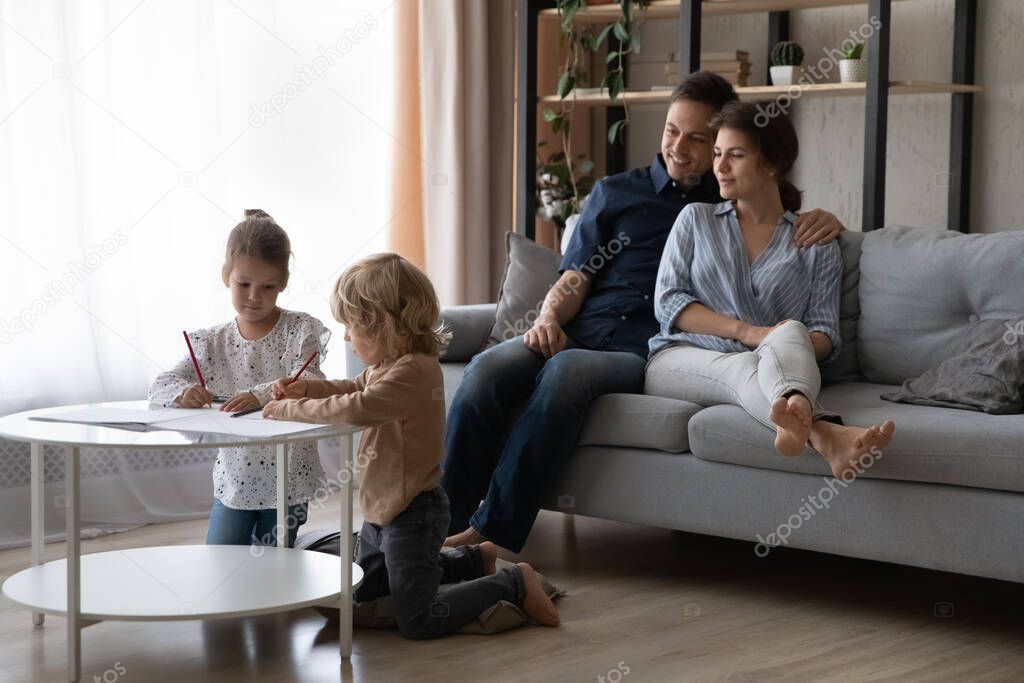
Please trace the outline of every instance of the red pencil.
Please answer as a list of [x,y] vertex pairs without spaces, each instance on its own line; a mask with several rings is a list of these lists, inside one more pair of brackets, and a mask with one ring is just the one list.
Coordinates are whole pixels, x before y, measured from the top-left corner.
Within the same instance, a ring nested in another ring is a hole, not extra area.
[[298,380],[302,373],[308,366],[316,356],[319,352],[314,352],[298,372],[293,378],[289,380],[288,385]]
[[186,331],[182,331],[191,356],[192,361],[196,370],[201,385],[204,390],[206,389],[205,382],[195,355],[188,335]]

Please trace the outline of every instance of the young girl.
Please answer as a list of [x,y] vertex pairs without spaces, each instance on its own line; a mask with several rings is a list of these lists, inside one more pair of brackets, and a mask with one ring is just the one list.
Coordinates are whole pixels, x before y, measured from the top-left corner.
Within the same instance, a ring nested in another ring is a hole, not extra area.
[[[237,315],[232,321],[188,335],[207,386],[200,385],[191,357],[186,354],[171,370],[158,375],[149,390],[149,401],[163,407],[197,408],[213,403],[215,395],[230,396],[219,410],[230,412],[261,407],[270,401],[273,380],[283,375],[294,375],[314,352],[320,351],[303,375],[323,378],[319,365],[326,328],[313,316],[278,308],[275,301],[288,282],[291,251],[288,235],[262,210],[246,210],[244,220],[233,228],[228,239],[222,277]],[[206,542],[210,544],[273,545],[276,520],[276,470],[274,445],[220,448],[213,470],[214,496]],[[289,514],[286,524],[290,547],[307,515],[307,503],[325,481],[315,442],[295,443],[290,451],[288,488]]]
[[[353,351],[368,367],[356,380],[301,380],[287,385],[287,377],[274,384],[275,400],[264,406],[263,417],[314,422],[342,422],[366,427],[362,434],[359,461],[360,501],[364,517],[357,560],[365,577],[354,598],[366,602],[390,593],[395,601],[397,626],[406,638],[431,638],[455,630],[503,599],[518,605],[537,622],[554,627],[559,623],[557,612],[530,565],[522,563],[495,572],[496,546],[490,543],[462,546],[444,554],[440,552],[449,524],[448,498],[439,484],[445,414],[443,380],[438,355],[447,335],[436,326],[440,307],[428,277],[397,254],[379,254],[353,265],[340,276],[332,296],[332,313],[346,328],[345,340],[351,342]],[[442,595],[437,594],[440,583],[460,582]]]

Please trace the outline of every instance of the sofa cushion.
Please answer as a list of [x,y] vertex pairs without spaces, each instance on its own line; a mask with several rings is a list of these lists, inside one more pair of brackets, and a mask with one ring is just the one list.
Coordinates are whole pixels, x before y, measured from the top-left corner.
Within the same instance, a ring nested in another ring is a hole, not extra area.
[[500,288],[496,314],[487,345],[490,346],[526,333],[530,328],[539,313],[546,295],[559,277],[560,254],[518,234],[508,232],[506,236],[506,265]]
[[860,264],[858,347],[860,370],[868,381],[889,384],[899,384],[909,378],[919,376],[949,357],[955,341],[979,320],[1018,318],[1024,314],[1024,232],[1016,231],[987,234],[965,234],[943,230],[891,227],[869,233],[863,240]]
[[[819,397],[826,409],[840,413],[848,425],[877,424],[889,418],[896,422],[896,432],[888,448],[862,476],[866,477],[950,484],[1020,492],[1024,492],[1024,423],[1020,416],[986,414],[955,409],[892,403],[880,399],[881,394],[892,390],[894,386],[868,383],[846,383],[825,388]],[[811,474],[830,475],[830,471],[822,458],[809,448],[799,457],[786,458],[774,450],[771,430],[750,418],[740,407],[720,404],[698,412],[689,422],[689,440],[692,452],[701,459],[753,467]]]
[[[622,446],[654,449],[674,453],[689,451],[687,422],[701,407],[691,402],[661,397],[627,394],[608,394],[595,399],[589,410],[578,445]],[[441,364],[445,389],[446,413],[462,379],[466,364],[445,362]]]
[[608,394],[598,397],[591,405],[577,446],[618,446],[653,449],[674,453],[681,453],[689,450],[687,423],[702,407],[685,400],[634,394]]
[[842,381],[859,381],[863,379],[860,374],[857,355],[857,327],[860,314],[860,307],[858,294],[860,275],[859,266],[862,244],[866,233],[851,231],[843,231],[838,239],[843,261],[839,325],[842,342],[838,356],[830,362],[820,366],[823,384],[830,384]]

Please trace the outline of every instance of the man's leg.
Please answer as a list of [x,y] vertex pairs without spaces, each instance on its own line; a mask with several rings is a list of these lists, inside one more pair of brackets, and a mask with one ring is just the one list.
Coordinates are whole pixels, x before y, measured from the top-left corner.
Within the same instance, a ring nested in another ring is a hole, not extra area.
[[509,421],[509,417],[529,396],[534,389],[536,377],[545,364],[545,359],[525,346],[522,337],[516,337],[478,354],[468,365],[449,409],[446,428],[442,486],[451,501],[451,522],[449,534],[464,531],[487,490]]
[[532,527],[542,500],[577,441],[592,399],[610,393],[640,393],[643,388],[645,359],[633,353],[567,349],[550,358],[541,370],[535,389],[512,430],[502,452],[483,503],[470,520],[470,525],[485,538],[515,552],[521,550]]

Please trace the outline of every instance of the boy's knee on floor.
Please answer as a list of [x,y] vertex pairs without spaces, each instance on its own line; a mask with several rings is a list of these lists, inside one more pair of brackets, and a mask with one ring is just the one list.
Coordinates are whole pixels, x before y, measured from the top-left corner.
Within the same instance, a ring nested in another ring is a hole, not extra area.
[[396,616],[397,627],[402,636],[414,640],[423,640],[433,638],[443,633],[443,624],[448,615],[448,604],[436,600],[427,610],[407,617]]

